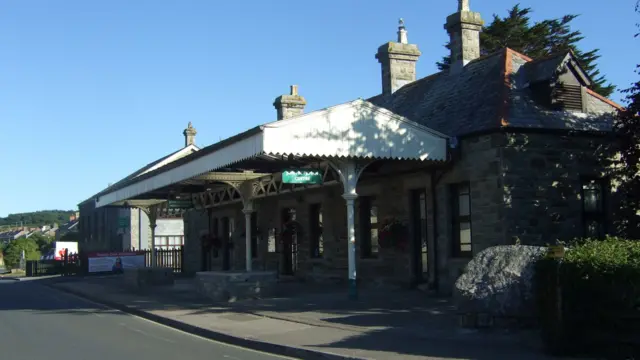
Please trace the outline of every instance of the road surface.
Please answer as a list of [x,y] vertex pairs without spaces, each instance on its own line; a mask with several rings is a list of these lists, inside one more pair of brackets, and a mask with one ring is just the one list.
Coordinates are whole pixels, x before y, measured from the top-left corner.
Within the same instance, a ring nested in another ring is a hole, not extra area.
[[194,360],[211,359],[234,360],[281,360],[286,358],[236,347],[212,341],[191,335],[86,301],[74,296],[41,285],[36,281],[13,281],[0,279],[0,359],[13,360],[32,360],[36,359],[59,360],[126,360],[130,359],[143,360]]

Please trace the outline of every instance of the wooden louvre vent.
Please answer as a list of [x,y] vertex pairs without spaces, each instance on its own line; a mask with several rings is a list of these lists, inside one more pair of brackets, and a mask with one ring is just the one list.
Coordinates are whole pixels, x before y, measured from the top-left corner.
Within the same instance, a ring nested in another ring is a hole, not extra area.
[[583,111],[582,96],[582,91],[580,85],[574,85],[562,83],[555,86],[553,93],[552,103],[559,109],[579,111]]

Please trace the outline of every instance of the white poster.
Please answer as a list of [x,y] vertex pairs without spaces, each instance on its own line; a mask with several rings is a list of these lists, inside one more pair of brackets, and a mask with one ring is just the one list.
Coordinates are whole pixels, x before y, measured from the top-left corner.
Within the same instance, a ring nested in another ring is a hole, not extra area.
[[96,253],[92,253],[88,254],[88,273],[105,272],[121,273],[124,269],[139,268],[145,267],[145,252],[100,252]]
[[68,254],[77,254],[78,252],[78,243],[76,242],[70,242],[56,241],[55,244],[55,253],[54,251],[55,260],[63,260],[64,258],[65,250],[66,250]]

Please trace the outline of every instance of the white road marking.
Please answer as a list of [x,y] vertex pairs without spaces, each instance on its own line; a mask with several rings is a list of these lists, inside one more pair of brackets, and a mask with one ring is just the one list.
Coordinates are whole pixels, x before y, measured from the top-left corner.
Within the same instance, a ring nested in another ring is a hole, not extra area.
[[214,340],[201,336],[180,330],[145,318],[118,310],[97,302],[84,298],[80,296],[57,289],[54,287],[47,286],[47,288],[64,295],[75,298],[80,300],[111,311],[124,314],[155,325],[156,326],[160,326],[179,333],[217,344],[255,353],[283,359],[298,360],[298,358],[294,358],[270,353],[247,348]]

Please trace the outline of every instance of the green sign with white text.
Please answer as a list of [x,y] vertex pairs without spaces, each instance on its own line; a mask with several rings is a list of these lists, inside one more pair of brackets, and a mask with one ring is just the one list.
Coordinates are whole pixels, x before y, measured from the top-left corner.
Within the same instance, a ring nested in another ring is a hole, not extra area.
[[118,220],[118,228],[128,228],[130,223],[130,218],[128,217],[119,217]]
[[282,179],[283,183],[294,184],[322,184],[322,173],[317,170],[291,170],[289,171],[284,171],[282,174]]
[[193,207],[193,202],[189,199],[185,200],[169,200],[168,203],[168,208],[171,209],[189,209]]

